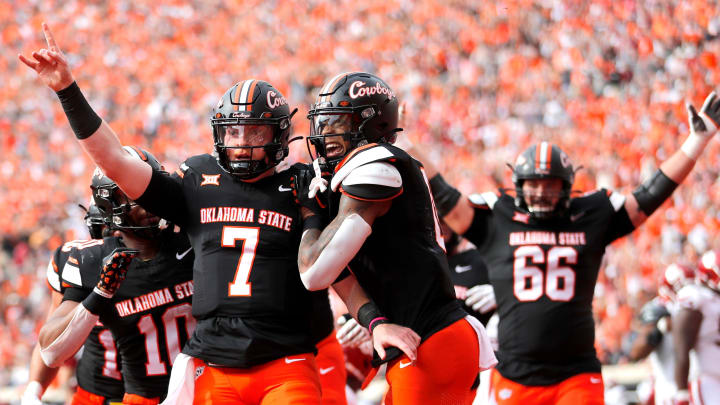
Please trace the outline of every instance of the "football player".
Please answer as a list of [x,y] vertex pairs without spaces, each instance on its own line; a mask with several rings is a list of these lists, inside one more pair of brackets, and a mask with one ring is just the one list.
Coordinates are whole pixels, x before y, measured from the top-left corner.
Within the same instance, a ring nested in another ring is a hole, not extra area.
[[[675,396],[675,405],[684,405],[690,403],[690,397],[694,404],[711,404],[720,403],[720,333],[717,320],[720,319],[720,254],[711,250],[701,257],[697,272],[698,283],[685,285],[677,294],[677,304],[679,308],[672,316],[672,334],[675,345],[675,366],[674,379],[678,390]],[[697,362],[697,376],[690,382],[691,394],[688,390],[691,350],[695,351]]]
[[672,405],[674,396],[677,390],[674,377],[675,370],[671,315],[675,311],[678,291],[685,286],[695,283],[695,271],[688,267],[673,263],[665,269],[658,291],[658,295],[643,306],[640,315],[640,326],[630,351],[630,361],[638,361],[649,356],[652,369],[653,402],[648,403],[667,405]]
[[[184,234],[175,234],[172,229],[160,230],[160,218],[150,214],[130,199],[101,170],[95,170],[92,181],[93,197],[108,227],[116,231],[120,237],[108,237],[75,247],[62,270],[62,283],[66,286],[63,296],[63,301],[40,331],[41,354],[47,366],[56,366],[74,354],[99,320],[111,331],[122,359],[121,371],[124,381],[123,403],[142,404],[157,404],[167,391],[171,367],[175,358],[195,327],[195,320],[191,315],[193,253]],[[125,148],[128,154],[159,171],[162,167],[153,156],[141,149]],[[114,358],[105,358],[100,373],[109,376],[117,372]],[[78,379],[91,380],[96,369],[78,367]],[[96,399],[89,391],[81,403],[95,403]],[[113,343],[100,335],[100,344]],[[125,280],[125,272],[130,272]]]
[[720,122],[720,102],[713,92],[706,100],[700,112],[688,105],[691,133],[680,149],[661,165],[658,171],[628,195],[602,190],[573,199],[571,192],[576,169],[567,154],[551,142],[541,142],[528,148],[518,156],[513,169],[514,195],[493,192],[465,197],[445,181],[415,147],[411,153],[426,164],[438,211],[451,228],[477,246],[490,270],[490,279],[497,300],[499,320],[499,364],[493,372],[492,385],[496,404],[520,404],[526,402],[541,404],[603,404],[603,382],[594,347],[594,324],[591,307],[595,285],[605,247],[613,241],[631,232],[651,215],[686,177],[707,144],[715,133]]
[[[320,389],[314,356],[316,340],[312,328],[313,296],[303,288],[297,269],[297,252],[303,225],[290,188],[294,168],[278,173],[275,168],[288,154],[291,113],[283,94],[270,84],[260,80],[242,80],[225,92],[213,112],[212,123],[215,155],[203,154],[186,159],[175,176],[151,168],[125,155],[115,133],[91,108],[75,82],[62,51],[58,48],[47,25],[42,24],[48,47],[32,53],[32,60],[21,55],[20,60],[35,71],[43,82],[57,93],[73,130],[81,145],[108,177],[113,179],[128,197],[150,211],[180,226],[188,235],[195,252],[193,314],[198,321],[196,330],[175,362],[167,402],[224,403],[275,403],[316,404],[320,402]],[[354,277],[350,276],[339,281],[336,290],[359,300],[350,310],[356,314],[364,296],[354,286]],[[397,336],[405,329],[394,324],[384,344],[403,345]],[[414,347],[403,346],[412,354]]]
[[[120,359],[111,332],[99,323],[93,328],[84,344],[82,353],[75,370],[85,369],[93,371],[76,373],[77,385],[76,392],[70,402],[71,405],[94,404],[101,405],[107,402],[121,402],[124,394],[123,382],[119,369]],[[102,216],[94,202],[87,209],[80,205],[85,211],[84,220],[92,240],[75,240],[66,243],[56,249],[48,265],[46,275],[51,291],[51,305],[48,311],[49,318],[56,308],[60,305],[65,288],[62,282],[62,270],[73,249],[86,247],[97,243],[96,239],[103,239],[103,232],[106,228]],[[22,398],[21,405],[39,405],[43,394],[54,378],[59,368],[48,366],[42,361],[39,342],[33,351],[30,368],[30,380]]]
[[[374,365],[388,362],[386,377],[390,386],[385,402],[398,404],[471,403],[477,386],[479,369],[494,366],[495,359],[481,324],[463,311],[456,299],[449,276],[441,231],[422,166],[402,150],[392,145],[398,133],[398,101],[390,87],[374,74],[354,72],[340,74],[325,83],[310,110],[311,130],[308,142],[320,157],[314,163],[317,172],[308,189],[301,192],[305,208],[315,210],[316,193],[329,186],[330,195],[323,198],[329,205],[331,222],[324,227],[322,210],[310,218],[320,217],[303,235],[298,260],[303,282],[309,290],[326,289],[348,266],[372,301],[359,309],[357,320],[370,330],[374,340],[382,334],[383,323],[388,321],[409,327],[412,331],[404,337],[409,342],[419,337],[423,340],[414,358],[397,351],[376,350]],[[329,183],[321,177],[320,159],[333,174]]]

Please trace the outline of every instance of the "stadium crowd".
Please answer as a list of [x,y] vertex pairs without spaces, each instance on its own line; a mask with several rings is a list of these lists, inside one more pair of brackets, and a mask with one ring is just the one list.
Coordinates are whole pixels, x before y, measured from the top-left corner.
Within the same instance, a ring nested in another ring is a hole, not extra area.
[[[0,242],[0,386],[22,385],[49,296],[44,276],[50,252],[65,240],[87,237],[78,203],[88,202],[87,182],[94,167],[69,140],[69,126],[53,94],[16,60],[16,53],[43,45],[38,26],[47,20],[78,73],[77,80],[98,113],[117,131],[123,142],[151,150],[171,172],[184,157],[207,151],[211,135],[209,113],[226,87],[243,78],[254,77],[274,82],[299,111],[293,121],[295,136],[309,132],[305,115],[324,78],[334,72],[357,70],[376,72],[388,82],[407,105],[404,135],[424,148],[449,181],[467,193],[512,186],[507,166],[523,148],[543,139],[558,143],[582,169],[574,187],[580,192],[602,187],[623,191],[647,177],[668,154],[678,148],[688,130],[684,103],[690,99],[696,106],[720,79],[720,3],[709,1],[620,1],[524,0],[493,2],[420,0],[314,1],[206,1],[191,5],[177,0],[94,2],[90,1],[15,1],[0,9],[0,37],[5,51],[0,56],[0,69],[5,84],[0,96],[0,135],[3,160],[0,164]],[[719,146],[712,142],[688,180],[644,227],[611,247],[596,292],[597,348],[605,363],[624,362],[630,325],[637,311],[656,292],[659,275],[666,265],[694,251],[720,248],[720,187],[715,187],[720,173]],[[291,161],[306,160],[304,140],[292,144]]]

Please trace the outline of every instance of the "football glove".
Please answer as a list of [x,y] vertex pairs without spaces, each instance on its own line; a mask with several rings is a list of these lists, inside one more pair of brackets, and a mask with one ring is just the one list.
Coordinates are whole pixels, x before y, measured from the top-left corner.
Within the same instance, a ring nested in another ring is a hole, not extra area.
[[139,254],[139,250],[132,249],[125,247],[117,247],[110,254],[103,258],[103,266],[97,286],[97,287],[107,299],[113,296],[125,278],[128,267],[134,258]]
[[483,284],[481,285],[477,285],[469,289],[466,294],[465,304],[477,312],[484,314],[494,310],[497,306],[494,291],[490,284]]

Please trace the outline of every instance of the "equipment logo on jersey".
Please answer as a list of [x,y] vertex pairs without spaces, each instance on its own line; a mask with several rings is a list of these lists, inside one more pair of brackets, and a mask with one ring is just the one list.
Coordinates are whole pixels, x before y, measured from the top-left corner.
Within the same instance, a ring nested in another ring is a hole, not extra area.
[[512,220],[517,222],[521,222],[527,224],[528,224],[529,220],[529,214],[522,213],[518,212],[515,212],[513,217]]
[[201,186],[212,185],[219,186],[219,180],[220,174],[214,175],[210,175],[202,174],[203,180],[200,185]]
[[206,366],[200,366],[195,369],[195,380],[196,380],[203,374],[205,367]]

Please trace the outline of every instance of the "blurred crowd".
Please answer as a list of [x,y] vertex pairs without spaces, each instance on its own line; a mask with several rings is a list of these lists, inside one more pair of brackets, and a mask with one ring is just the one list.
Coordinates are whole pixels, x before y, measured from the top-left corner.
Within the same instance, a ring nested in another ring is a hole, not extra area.
[[[91,163],[78,146],[55,96],[15,56],[43,47],[41,21],[48,22],[92,106],[114,128],[123,142],[149,149],[172,171],[188,156],[212,151],[210,111],[225,90],[239,80],[252,77],[266,80],[279,88],[299,111],[293,122],[295,136],[308,134],[307,109],[324,80],[342,71],[372,71],[387,81],[407,106],[404,137],[424,148],[450,181],[466,193],[512,186],[506,164],[531,143],[546,140],[558,143],[581,169],[574,186],[579,192],[604,187],[629,193],[678,147],[688,132],[685,104],[689,100],[699,108],[705,96],[720,83],[720,2],[705,0],[585,1],[567,0],[447,1],[427,0],[292,0],[203,1],[191,4],[178,0],[129,1],[16,0],[0,7],[0,71],[4,85],[0,95],[0,208],[0,386],[23,384],[39,322],[43,320],[49,296],[44,276],[50,252],[66,240],[87,237],[78,203],[88,203]],[[694,253],[719,247],[720,211],[720,142],[713,141],[686,182],[639,231],[611,246],[596,290],[597,348],[605,363],[623,362],[629,328],[639,307],[655,294],[659,273],[674,260],[693,260]],[[292,143],[290,161],[307,159],[304,141]]]

